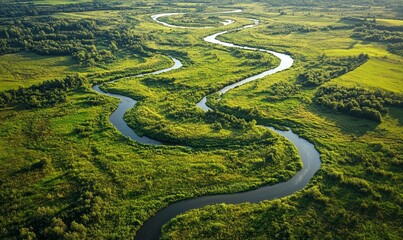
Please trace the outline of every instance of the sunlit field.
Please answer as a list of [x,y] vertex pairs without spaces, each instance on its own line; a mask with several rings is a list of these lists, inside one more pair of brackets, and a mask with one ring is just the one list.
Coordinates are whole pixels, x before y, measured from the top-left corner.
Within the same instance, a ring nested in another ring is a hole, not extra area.
[[[297,148],[292,141],[263,126],[270,126],[284,130],[291,129],[296,135],[309,141],[320,154],[321,167],[303,189],[274,200],[266,200],[256,204],[216,204],[190,210],[172,218],[162,228],[161,239],[400,239],[403,233],[401,228],[403,139],[403,22],[399,4],[391,0],[369,4],[358,0],[348,3],[339,0],[304,3],[295,0],[257,2],[244,0],[219,2],[161,1],[104,1],[68,0],[52,1],[38,1],[0,3],[2,18],[0,22],[0,206],[0,239],[134,239],[145,222],[164,208],[178,201],[212,195],[242,192],[288,181],[304,167]],[[292,67],[232,89],[220,96],[216,92],[224,87],[278,66],[281,60],[268,52],[239,49],[206,42],[203,38],[226,30],[230,32],[216,37],[220,41],[287,54],[294,59]],[[165,143],[161,145],[142,144],[128,137],[111,123],[109,117],[119,105],[119,99],[98,94],[92,87],[100,83],[102,91],[132,98],[139,102],[124,114],[124,121],[140,136],[146,136]],[[184,65],[180,68],[156,75],[137,76],[173,66],[172,56]],[[179,13],[185,14],[161,17],[158,21],[187,28],[168,27],[150,18],[157,13]],[[195,105],[205,96],[211,110],[206,112]],[[260,20],[258,25],[244,29],[239,28],[254,23],[254,19]],[[233,20],[228,26],[221,23],[227,20]],[[236,9],[243,11],[223,13]]]

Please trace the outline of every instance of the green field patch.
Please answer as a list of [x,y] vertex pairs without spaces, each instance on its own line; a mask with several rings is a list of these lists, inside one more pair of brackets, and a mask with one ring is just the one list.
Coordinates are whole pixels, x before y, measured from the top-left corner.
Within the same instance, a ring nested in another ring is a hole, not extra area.
[[370,58],[367,63],[364,64],[358,68],[330,82],[340,84],[346,86],[366,86],[372,88],[378,88],[383,89],[394,92],[403,92],[403,86],[402,84],[403,80],[403,74],[402,63],[398,61],[394,60],[390,60],[386,58]]
[[380,18],[376,19],[376,22],[383,25],[398,26],[403,26],[403,20],[395,19],[378,19]]
[[15,89],[19,87],[27,87],[47,80],[58,79],[77,73],[82,74],[118,72],[124,72],[134,68],[140,68],[144,67],[153,68],[158,65],[169,65],[168,58],[158,56],[144,59],[130,56],[128,56],[110,64],[106,64],[93,67],[78,67],[77,62],[70,57],[66,56],[52,57],[54,56],[43,56],[31,53],[23,52],[22,53],[8,54],[0,56],[0,83],[1,81],[0,90],[4,90]]
[[26,87],[39,82],[56,78],[60,78],[68,74],[71,74],[84,71],[76,67],[75,61],[70,57],[65,56],[57,57],[41,56],[36,54],[23,52],[25,53],[12,54],[8,54],[0,56],[0,73],[1,90],[14,89],[20,87]]

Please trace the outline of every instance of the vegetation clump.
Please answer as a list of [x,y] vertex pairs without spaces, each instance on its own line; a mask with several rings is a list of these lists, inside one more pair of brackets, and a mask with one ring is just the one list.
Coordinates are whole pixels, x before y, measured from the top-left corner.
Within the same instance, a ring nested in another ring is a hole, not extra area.
[[340,58],[331,58],[324,55],[318,58],[316,62],[311,62],[306,66],[307,70],[302,73],[298,76],[298,80],[303,86],[308,87],[314,87],[320,85],[355,69],[366,62],[370,57],[366,54],[361,53],[360,55],[356,56],[351,56]]
[[[260,125],[274,126],[279,129],[292,131],[312,143],[320,154],[321,168],[304,189],[284,198],[252,204],[232,205],[214,205],[188,212],[170,221],[164,229],[162,239],[400,239],[403,234],[401,213],[402,199],[402,115],[402,56],[387,53],[400,53],[403,44],[395,39],[399,37],[402,9],[392,0],[335,0],[211,1],[162,1],[58,0],[0,0],[0,57],[1,89],[14,89],[0,94],[0,239],[133,239],[141,225],[159,210],[174,202],[200,196],[244,191],[285,181],[293,177],[301,165],[297,150],[292,143]],[[204,43],[203,37],[226,30],[231,30],[217,39],[238,45],[266,49],[291,55],[294,60],[293,67],[232,90],[220,96],[213,94],[207,98],[208,106],[214,110],[206,113],[195,106],[201,98],[227,85],[278,66],[279,60],[267,52],[242,50]],[[172,145],[143,145],[129,139],[120,133],[108,119],[120,101],[89,90],[86,78],[93,84],[120,79],[114,83],[103,85],[102,90],[133,98],[139,103],[125,115],[125,121],[137,133]],[[151,15],[168,12],[191,13],[159,19],[176,25],[191,26],[214,26],[218,28],[184,29],[166,27],[153,21]],[[151,72],[173,66],[169,55],[183,62],[183,68],[158,76],[128,77]],[[230,31],[252,23],[251,18],[261,20],[258,26],[237,31]],[[226,11],[242,8],[244,12],[220,15],[213,12]],[[236,20],[232,25],[224,26],[219,23],[226,19]],[[81,75],[64,78],[68,74],[77,72]],[[61,79],[33,85],[48,79]],[[329,80],[338,84],[329,86]]]
[[363,24],[356,27],[353,31],[352,38],[358,39],[366,41],[375,42],[386,44],[389,52],[403,56],[403,26],[387,26],[379,24],[375,22],[364,22]]
[[253,121],[248,122],[244,119],[235,117],[235,116],[229,114],[214,110],[211,110],[206,113],[205,117],[205,121],[208,123],[214,123],[214,127],[218,130],[222,128],[227,128],[242,129],[249,129],[255,126],[256,124],[256,120],[251,120]]
[[5,91],[0,93],[0,107],[11,106],[18,106],[28,108],[37,108],[53,106],[59,103],[66,101],[67,96],[67,92],[84,86],[87,82],[86,78],[82,77],[78,75],[68,76],[61,80],[52,80],[43,82],[43,83],[26,88],[20,88],[16,90],[11,90]]
[[116,5],[116,3],[108,3],[107,1],[97,0],[90,2],[86,2],[74,3],[77,1],[67,4],[52,5],[46,4],[35,4],[34,1],[16,0],[6,2],[1,0],[0,16],[9,17],[37,16],[43,15],[47,15],[62,12],[69,12],[90,11],[106,9],[120,9]]
[[82,19],[77,20],[75,19],[50,17],[41,17],[32,21],[30,18],[18,20],[7,20],[0,21],[0,54],[14,53],[24,51],[31,51],[41,55],[51,55],[55,56],[66,55],[70,55],[78,61],[79,66],[93,66],[99,63],[106,63],[114,61],[120,47],[127,52],[131,52],[143,56],[149,56],[148,52],[144,47],[145,37],[134,33],[128,29],[110,29],[106,30],[103,28],[106,23],[100,20]]
[[363,88],[355,87],[351,88],[334,85],[331,86],[321,87],[317,92],[315,96],[315,102],[320,105],[324,106],[335,111],[346,113],[353,116],[365,118],[379,122],[382,120],[382,114],[386,114],[388,111],[387,105],[394,106],[403,107],[403,95],[379,90],[374,91]]
[[[268,25],[266,28],[267,33],[274,35],[279,35],[295,33],[303,33],[314,32],[319,30],[319,28],[306,25],[294,24],[279,24],[275,23],[277,24]],[[283,14],[279,13],[282,15],[286,15],[287,14]]]
[[263,92],[268,93],[268,100],[284,100],[294,95],[299,91],[301,90],[301,85],[299,84],[292,83],[285,81],[281,81],[272,85],[268,90]]

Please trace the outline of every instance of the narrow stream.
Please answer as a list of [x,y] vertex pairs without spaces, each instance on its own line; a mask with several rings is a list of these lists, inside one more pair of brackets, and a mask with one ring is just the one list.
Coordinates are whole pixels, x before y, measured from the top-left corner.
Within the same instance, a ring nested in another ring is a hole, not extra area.
[[[127,124],[124,120],[124,114],[129,110],[134,107],[137,101],[131,98],[121,95],[108,93],[101,90],[100,88],[103,84],[115,82],[122,79],[119,79],[97,85],[95,85],[92,89],[101,94],[112,97],[120,99],[120,103],[115,111],[110,115],[109,120],[123,135],[128,137],[137,142],[144,144],[159,145],[164,144],[157,140],[150,138],[146,136],[140,136],[135,133]],[[170,58],[174,61],[174,65],[172,67],[145,74],[140,74],[133,77],[142,77],[148,75],[156,75],[168,72],[182,67],[182,63],[177,59],[172,57]]]
[[[320,156],[313,144],[295,134],[291,130],[283,131],[265,126],[267,128],[281,135],[293,143],[296,147],[303,163],[303,168],[299,171],[290,180],[271,186],[264,186],[257,189],[239,193],[205,196],[176,202],[159,211],[152,217],[145,222],[136,234],[135,238],[139,240],[157,240],[160,236],[162,226],[170,220],[180,214],[192,209],[199,208],[209,205],[223,203],[229,204],[252,203],[258,203],[264,200],[269,200],[288,196],[304,188],[320,167]],[[254,24],[245,26],[241,28],[217,33],[203,38],[207,42],[217,44],[224,46],[249,50],[266,52],[274,55],[281,60],[279,66],[225,87],[217,92],[221,95],[236,87],[247,83],[281,71],[290,68],[293,63],[293,59],[288,55],[264,49],[249,47],[223,42],[216,39],[217,36],[239,30],[256,26],[260,21],[253,19]],[[115,94],[106,93],[99,89],[100,85],[93,86],[93,90],[105,95],[117,98],[121,100],[117,110],[110,115],[110,120],[115,127],[124,135],[129,137],[136,141],[146,144],[162,144],[158,141],[144,136],[140,138],[133,130],[129,128],[124,120],[124,114],[138,102],[128,97]],[[152,20],[169,27],[181,27],[167,24],[157,19],[161,17],[179,14],[177,13],[152,15]],[[149,74],[158,74],[180,68],[183,65],[176,59],[172,58],[176,64],[173,67]],[[211,109],[206,105],[207,97],[205,97],[196,105],[205,111]],[[225,13],[239,12],[241,10],[230,11]]]

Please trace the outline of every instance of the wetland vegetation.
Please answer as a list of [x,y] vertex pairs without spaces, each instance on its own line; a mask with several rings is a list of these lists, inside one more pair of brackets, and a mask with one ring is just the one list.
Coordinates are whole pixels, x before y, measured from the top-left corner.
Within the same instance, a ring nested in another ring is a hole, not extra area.
[[[0,239],[133,239],[142,225],[160,210],[177,201],[208,195],[239,192],[287,181],[300,169],[302,164],[295,146],[285,138],[259,125],[267,125],[282,129],[289,127],[300,136],[313,143],[320,154],[321,168],[304,189],[284,198],[252,204],[218,204],[188,211],[171,220],[163,228],[161,239],[401,239],[402,232],[403,92],[402,43],[403,7],[401,2],[393,0],[315,1],[277,0],[257,1],[242,0],[226,1],[184,1],[87,0],[27,1],[12,0],[0,2]],[[225,86],[278,66],[280,60],[268,53],[229,48],[203,41],[205,36],[251,24],[251,19],[259,19],[260,25],[218,36],[219,40],[245,46],[272,50],[293,56],[294,64],[291,68],[238,87],[220,96],[214,93]],[[125,121],[138,133],[169,144],[156,146],[140,144],[124,136],[107,120],[120,101],[99,94],[92,90],[92,86],[113,80],[120,80],[102,85],[102,90],[130,97],[140,102],[125,114]],[[134,76],[170,67],[173,63],[169,55],[179,59],[184,67],[160,75]],[[159,18],[170,24],[195,28],[170,28],[153,21],[152,14],[178,12],[187,14]],[[195,106],[206,95],[211,111],[205,112]],[[242,9],[242,12],[218,14],[214,12]],[[235,21],[231,25],[221,24],[228,19]]]

